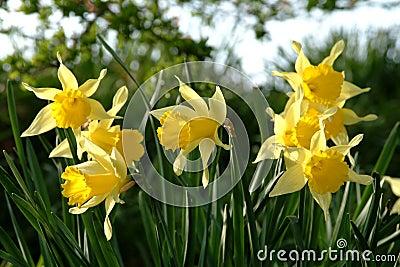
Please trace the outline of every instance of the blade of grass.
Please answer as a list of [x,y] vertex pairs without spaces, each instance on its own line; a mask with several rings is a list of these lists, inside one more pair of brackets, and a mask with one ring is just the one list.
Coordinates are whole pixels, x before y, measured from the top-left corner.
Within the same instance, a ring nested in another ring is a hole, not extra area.
[[[387,169],[394,154],[397,145],[398,145],[400,137],[400,129],[399,131],[400,122],[397,122],[391,131],[386,141],[377,161],[374,167],[373,172],[378,173],[382,178],[385,173]],[[368,185],[365,189],[362,195],[361,202],[358,206],[354,214],[353,219],[354,221],[358,217],[366,203],[367,203],[373,191],[373,185]]]
[[[0,242],[9,255],[19,259],[21,259],[21,262],[23,262],[23,265],[29,265],[24,256],[15,244],[11,238],[5,230],[0,226]],[[22,261],[23,258],[24,261]]]
[[33,259],[30,252],[29,248],[23,235],[23,233],[14,214],[11,204],[7,195],[5,193],[5,197],[10,216],[14,231],[17,238],[20,249],[24,259],[30,266],[34,265]]
[[18,170],[13,161],[7,153],[7,152],[3,150],[3,155],[4,153],[7,162],[16,179],[24,194],[24,196],[30,203],[34,203],[33,199],[32,198],[31,193],[26,184],[24,180]]
[[6,252],[2,250],[0,250],[0,258],[2,258],[13,265],[18,266],[29,266],[26,262],[22,261],[21,258],[16,257],[16,256]]
[[14,89],[10,80],[8,80],[7,83],[6,87],[7,95],[7,101],[10,121],[13,135],[18,155],[18,156],[20,160],[23,171],[25,177],[29,177],[28,169],[26,165],[24,164],[26,161],[25,154],[23,148],[22,140],[20,136],[20,132],[18,124],[18,120],[17,116],[15,99],[14,94]]
[[151,209],[148,203],[145,198],[149,198],[143,194],[146,194],[141,190],[139,193],[139,205],[141,216],[143,223],[147,241],[149,245],[150,251],[151,256],[152,254],[153,264],[157,267],[161,267],[160,254],[160,249],[156,234],[157,232],[157,225],[153,218],[151,213]]
[[40,165],[33,147],[29,139],[27,139],[26,143],[27,161],[29,165],[31,172],[31,177],[33,181],[35,188],[39,193],[41,197],[43,200],[45,207],[51,207],[50,200],[46,186],[45,180],[44,180]]

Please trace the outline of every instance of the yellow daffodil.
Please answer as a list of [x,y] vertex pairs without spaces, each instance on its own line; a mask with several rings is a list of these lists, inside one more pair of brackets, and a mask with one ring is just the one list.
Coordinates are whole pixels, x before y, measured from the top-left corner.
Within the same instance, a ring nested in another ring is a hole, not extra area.
[[175,174],[180,175],[186,165],[187,155],[197,147],[199,148],[204,171],[203,170],[202,181],[203,187],[207,187],[209,180],[208,165],[208,161],[215,145],[220,146],[227,150],[231,147],[222,143],[218,136],[218,129],[224,122],[226,118],[226,106],[224,97],[218,85],[214,94],[208,101],[209,107],[205,101],[191,88],[178,79],[180,84],[179,91],[182,96],[194,109],[183,105],[173,106],[152,111],[151,114],[160,121],[161,125],[157,130],[158,137],[161,145],[166,149],[175,150],[180,149],[179,154],[175,160],[173,165]]
[[85,83],[78,87],[78,82],[73,74],[62,62],[61,56],[57,52],[57,57],[60,64],[58,71],[58,77],[62,86],[62,90],[54,88],[35,88],[25,83],[22,84],[26,89],[33,92],[38,98],[53,101],[42,109],[41,109],[28,129],[22,133],[22,137],[37,135],[48,131],[56,127],[63,128],[70,128],[77,129],[89,119],[95,119],[95,120],[111,118],[106,112],[101,104],[98,101],[88,98],[96,92],[100,82],[106,74],[106,68],[101,71],[98,79],[88,79]]
[[[121,154],[125,156],[127,165],[132,167],[132,161],[138,161],[144,153],[144,149],[141,143],[143,140],[143,136],[137,130],[125,129],[121,130],[119,125],[112,126],[113,118],[110,119],[96,120],[91,121],[88,125],[87,130],[82,131],[76,130],[75,133],[77,141],[77,153],[79,158],[81,159],[83,153],[88,151],[84,146],[86,138],[104,150],[106,153],[110,154],[115,146]],[[126,102],[128,97],[128,89],[123,85],[116,93],[113,99],[113,104],[111,109],[106,113],[111,117],[115,117],[116,115]],[[72,158],[72,156],[67,139],[65,139],[50,153],[50,157],[63,157]],[[125,144],[130,144],[124,151],[122,143],[123,137],[125,140]]]
[[[382,180],[389,183],[391,187],[391,189],[394,195],[395,195],[398,197],[400,197],[400,182],[400,178],[393,178],[388,176],[384,176]],[[399,198],[393,205],[393,206],[390,213],[391,215],[396,213],[400,215],[400,198]]]
[[[258,162],[265,159],[277,159],[285,148],[291,147],[306,148],[309,150],[312,136],[320,129],[320,121],[327,121],[327,129],[334,128],[336,120],[334,115],[337,109],[336,107],[327,110],[323,113],[316,112],[308,105],[308,101],[304,101],[303,98],[302,89],[300,88],[295,94],[295,100],[288,102],[283,113],[281,114],[275,114],[271,108],[267,109],[267,113],[273,118],[274,124],[274,135],[270,136],[262,145],[254,163]],[[332,121],[331,117],[335,118]]]
[[372,177],[365,175],[360,175],[356,173],[349,167],[345,161],[345,157],[349,152],[351,148],[359,144],[363,137],[361,134],[356,136],[346,145],[335,146],[330,148],[326,147],[326,139],[323,128],[314,134],[311,141],[310,150],[300,148],[286,154],[285,160],[287,169],[279,179],[277,183],[269,195],[271,197],[294,192],[302,189],[307,182],[313,197],[320,206],[324,212],[326,220],[329,215],[328,209],[331,201],[331,194],[336,192],[347,181],[357,182],[366,185],[372,183]]
[[329,107],[335,106],[342,107],[345,100],[362,93],[367,92],[371,89],[369,88],[362,89],[351,83],[344,80],[344,74],[340,72],[335,71],[332,66],[334,62],[344,49],[344,41],[342,40],[336,43],[332,48],[329,56],[324,59],[318,66],[311,65],[308,59],[305,55],[300,43],[293,41],[292,46],[295,51],[298,55],[295,65],[296,72],[281,72],[273,71],[273,75],[286,79],[295,92],[301,86],[304,91],[304,97],[311,102]]
[[69,199],[68,205],[78,205],[68,210],[73,214],[80,214],[84,212],[89,208],[97,205],[105,200],[106,215],[104,225],[104,232],[108,241],[112,235],[112,227],[109,219],[109,215],[114,207],[115,203],[124,203],[119,197],[120,194],[130,188],[134,183],[127,174],[127,168],[124,159],[117,149],[113,148],[110,155],[87,139],[85,146],[93,157],[93,161],[89,161],[76,165],[67,167],[61,176],[66,181],[62,185],[63,190],[62,192],[63,196]]

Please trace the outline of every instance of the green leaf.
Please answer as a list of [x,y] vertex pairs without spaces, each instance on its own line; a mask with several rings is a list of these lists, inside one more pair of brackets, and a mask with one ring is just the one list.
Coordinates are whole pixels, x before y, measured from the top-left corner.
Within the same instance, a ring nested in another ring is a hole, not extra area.
[[[22,254],[6,231],[0,226],[0,242],[6,251],[11,255],[17,258],[21,259],[25,259]],[[28,264],[25,260],[24,265],[28,265]]]
[[22,258],[19,258],[14,255],[8,253],[2,250],[0,250],[0,258],[2,258],[13,265],[18,266],[30,266],[25,262],[20,259]]
[[7,205],[10,215],[11,220],[14,230],[16,236],[19,244],[20,249],[24,259],[32,266],[34,263],[29,249],[25,239],[23,235],[23,233],[14,214],[11,204],[7,195],[5,195]]
[[23,171],[25,177],[29,177],[28,172],[27,166],[24,164],[26,161],[24,152],[18,124],[18,120],[17,116],[15,99],[14,94],[14,89],[10,80],[9,81],[8,79],[6,88],[7,94],[7,101],[10,121],[14,139],[16,146],[17,151],[21,164]]
[[14,194],[11,194],[11,198],[12,198],[14,202],[29,222],[35,229],[38,233],[41,233],[41,229],[39,225],[38,220],[41,220],[40,216],[34,208],[27,201],[20,197]]
[[13,183],[12,178],[8,173],[6,170],[5,171],[1,165],[0,167],[0,182],[8,194],[14,193],[18,195],[22,195],[22,193],[18,187]]
[[[400,122],[397,122],[391,131],[386,141],[378,159],[374,167],[373,172],[377,173],[382,177],[384,176],[392,158],[394,154],[397,145],[398,145],[400,137],[400,129],[399,131]],[[368,185],[365,189],[362,196],[361,201],[357,208],[353,218],[357,218],[368,201],[373,191],[373,185]]]
[[43,199],[44,205],[46,207],[51,207],[50,201],[47,188],[46,189],[46,185],[40,165],[33,147],[29,139],[27,139],[26,144],[27,158],[29,166],[31,171],[31,175],[35,188],[39,193],[42,199]]
[[97,261],[99,266],[109,266],[102,252],[102,249],[99,243],[99,241],[92,221],[94,216],[89,213],[93,213],[93,211],[89,211],[82,214],[81,215],[88,238],[92,249],[92,254],[90,251],[89,254],[90,256]]
[[148,198],[143,191],[140,191],[138,196],[139,200],[139,206],[145,232],[147,241],[149,245],[150,253],[152,256],[153,262],[156,267],[161,267],[160,254],[160,249],[158,240],[156,235],[157,231],[157,225],[153,218],[151,213],[151,209],[148,203]]
[[32,203],[34,203],[34,201],[32,199],[31,193],[27,186],[24,180],[18,170],[13,161],[7,153],[7,152],[3,150],[6,160],[16,179],[23,192],[26,199],[28,200]]

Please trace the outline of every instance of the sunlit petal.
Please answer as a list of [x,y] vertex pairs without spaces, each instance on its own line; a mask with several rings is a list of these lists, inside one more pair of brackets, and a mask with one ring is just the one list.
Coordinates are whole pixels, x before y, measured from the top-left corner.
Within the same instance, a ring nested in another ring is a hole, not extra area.
[[115,201],[112,197],[107,197],[105,201],[105,205],[106,213],[104,224],[104,232],[107,240],[110,240],[112,236],[112,226],[110,221],[109,216],[116,202]]
[[201,157],[203,169],[202,182],[204,188],[206,188],[209,182],[208,162],[209,159],[212,152],[215,147],[215,146],[214,142],[210,139],[206,138],[201,141],[199,145],[199,149]]
[[97,161],[107,170],[111,172],[114,172],[114,168],[110,157],[105,151],[98,146],[94,144],[94,143],[87,139],[85,139],[84,145],[85,147],[87,152]]
[[26,130],[22,133],[21,137],[32,136],[41,134],[53,129],[56,127],[56,122],[52,116],[52,110],[50,106],[52,104],[48,104],[48,105],[41,109],[38,113],[33,121],[27,130]]
[[337,102],[340,102],[349,99],[362,93],[364,93],[370,91],[370,88],[361,89],[361,88],[349,82],[345,81],[344,80],[342,87],[341,93],[338,99],[337,98]]
[[123,129],[122,132],[122,141],[124,145],[123,148],[123,155],[124,155],[127,166],[133,167],[132,166],[132,161],[139,161],[140,159],[144,154],[144,148],[142,144],[141,143],[143,140],[143,136],[139,131],[135,130],[127,129]]
[[310,191],[313,197],[318,204],[322,209],[324,213],[325,217],[325,221],[329,221],[330,214],[329,213],[329,207],[331,202],[332,196],[329,192],[322,195],[317,193],[310,189]]
[[120,179],[125,179],[127,174],[127,165],[125,164],[125,160],[124,158],[117,149],[117,148],[114,147],[112,150],[111,154],[111,158],[114,168],[114,175]]
[[281,145],[277,145],[276,135],[273,135],[266,139],[262,145],[258,153],[256,159],[252,163],[256,163],[262,160],[269,159],[278,159],[283,148],[283,146]]
[[69,144],[67,139],[64,139],[63,141],[52,150],[49,156],[49,158],[55,157],[72,158],[73,158],[73,156],[70,149]]
[[363,117],[359,117],[353,110],[345,108],[344,107],[341,111],[343,115],[343,120],[345,125],[352,125],[362,121],[369,121],[376,120],[378,117],[374,114],[370,114]]
[[288,81],[288,82],[294,91],[297,91],[302,82],[302,76],[295,72],[280,72],[274,71],[273,70],[272,75],[275,76],[283,78]]
[[37,98],[38,97],[39,99],[50,100],[54,100],[54,96],[61,92],[61,90],[54,88],[35,88],[23,82],[22,85],[29,91],[33,92]]
[[61,57],[61,56],[58,51],[57,53],[57,57],[59,62],[60,62],[60,66],[58,70],[58,77],[62,85],[63,90],[71,89],[76,90],[78,89],[78,83],[74,75],[63,63]]
[[88,117],[89,119],[98,120],[105,119],[120,118],[122,117],[117,117],[111,116],[108,114],[107,113],[102,105],[96,100],[88,98],[86,98],[85,101],[87,101],[90,105],[90,113]]
[[400,178],[393,178],[388,176],[384,176],[383,179],[384,181],[389,183],[391,187],[392,191],[396,196],[400,197]]
[[209,117],[215,119],[219,124],[223,124],[226,117],[226,103],[219,86],[216,86],[216,90],[212,98],[209,99],[209,104],[210,108],[209,113]]
[[355,172],[351,169],[349,169],[349,174],[348,172],[349,178],[349,180],[352,182],[356,182],[364,185],[368,185],[372,183],[373,182],[373,178],[371,176],[367,175],[360,175]]
[[269,194],[270,197],[277,196],[290,193],[295,192],[299,190],[304,187],[304,186],[307,182],[307,180],[304,175],[303,168],[300,164],[297,164],[287,170],[279,179],[277,183],[273,189]]
[[310,151],[314,154],[318,153],[318,152],[326,150],[326,140],[324,132],[324,130],[323,129],[318,131],[312,136],[310,146]]
[[345,46],[345,44],[343,40],[341,40],[337,42],[332,48],[329,56],[324,59],[321,63],[324,64],[332,66],[334,62],[343,51]]
[[399,214],[400,216],[400,199],[398,199],[394,204],[391,210],[390,215],[397,214]]
[[103,79],[107,72],[107,70],[105,69],[101,70],[99,77],[97,78],[99,79],[90,79],[80,86],[79,89],[86,97],[89,97],[93,95],[97,90],[101,80]]
[[179,86],[179,91],[182,96],[195,110],[199,116],[207,116],[208,114],[208,108],[206,102],[191,88],[187,85],[182,82],[177,76],[176,78],[178,79],[180,87]]

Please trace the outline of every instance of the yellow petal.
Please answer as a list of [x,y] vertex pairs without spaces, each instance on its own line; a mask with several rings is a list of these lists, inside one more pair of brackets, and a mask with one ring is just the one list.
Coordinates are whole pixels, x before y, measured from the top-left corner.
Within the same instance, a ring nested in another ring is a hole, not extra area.
[[349,180],[352,182],[361,183],[359,184],[367,185],[371,184],[373,182],[373,178],[371,176],[367,175],[360,175],[355,172],[351,169],[349,169],[349,174],[348,172],[349,178]]
[[341,93],[338,99],[337,98],[337,102],[340,102],[349,99],[362,93],[364,93],[370,91],[370,88],[361,89],[361,88],[349,82],[345,81],[344,80],[342,87]]
[[384,176],[383,179],[384,181],[389,183],[391,187],[392,192],[397,196],[400,197],[400,178],[393,178],[388,176]]
[[344,145],[340,145],[329,148],[328,150],[334,150],[339,152],[343,154],[343,155],[347,155],[350,151],[351,148],[358,145],[362,140],[363,138],[363,134],[359,134],[353,138],[348,144]]
[[69,145],[68,141],[69,140],[65,139],[63,141],[52,150],[49,156],[49,158],[55,157],[72,158],[73,158]]
[[114,169],[110,156],[102,149],[89,140],[85,138],[84,147],[85,147],[87,152],[97,161],[109,172],[110,172],[114,173]]
[[353,110],[345,108],[341,109],[343,116],[344,124],[347,125],[352,125],[362,121],[369,121],[376,120],[378,117],[374,114],[370,114],[363,117],[359,117]]
[[331,202],[332,196],[329,192],[322,195],[317,193],[310,189],[310,191],[313,197],[318,204],[322,209],[324,213],[325,217],[325,221],[329,221],[330,220],[329,207]]
[[84,162],[73,166],[76,168],[80,171],[86,174],[94,175],[99,174],[97,175],[105,174],[108,172],[101,164],[95,161],[88,161]]
[[140,159],[144,154],[144,148],[142,144],[141,143],[143,140],[143,136],[139,131],[135,130],[127,129],[123,129],[122,132],[122,144],[124,144],[123,149],[123,151],[119,150],[124,155],[127,166],[132,167],[132,162],[135,161],[139,161]]
[[344,145],[348,144],[349,140],[346,128],[344,126],[342,130],[338,135],[334,136],[332,136],[331,139],[334,143],[336,145]]
[[89,97],[93,95],[97,90],[101,80],[103,79],[107,72],[106,68],[105,70],[104,68],[100,73],[98,79],[90,79],[80,86],[79,89],[86,97]]
[[329,56],[324,59],[321,63],[323,64],[332,66],[334,62],[343,51],[345,46],[345,44],[343,40],[341,40],[337,42],[332,48]]
[[88,208],[72,207],[74,208],[70,208],[69,211],[72,214],[76,215],[84,213],[86,211],[87,211]]
[[21,137],[32,136],[41,134],[53,129],[56,127],[56,123],[53,117],[52,116],[52,110],[50,106],[52,104],[48,104],[48,105],[41,109],[27,130],[26,130],[22,133]]
[[104,232],[107,240],[110,240],[112,236],[112,226],[110,221],[109,216],[112,210],[115,205],[115,200],[111,197],[107,197],[105,201],[105,205],[106,213],[104,224]]
[[111,116],[108,114],[107,113],[102,105],[96,100],[88,98],[85,99],[85,100],[90,106],[90,113],[88,117],[90,119],[95,120],[110,119],[115,118],[119,118],[121,117]]
[[222,125],[224,123],[226,116],[226,103],[219,86],[216,86],[216,91],[213,96],[209,100],[209,104],[210,108],[209,113],[209,117],[215,120],[220,124]]
[[208,162],[209,159],[212,152],[215,147],[214,143],[211,139],[207,138],[201,141],[199,145],[199,149],[201,157],[203,169],[202,182],[204,188],[206,188],[209,182]]
[[398,199],[394,204],[391,210],[390,215],[397,214],[395,213],[400,214],[400,199]]
[[295,54],[299,54],[301,52],[302,48],[302,47],[301,43],[298,42],[293,40],[292,42],[292,46],[293,50],[297,53]]
[[[124,86],[120,88],[119,88],[115,95],[114,94],[112,107],[111,109],[107,111],[107,114],[111,116],[116,116],[117,114],[126,102],[128,97],[128,89]],[[114,120],[115,119],[104,119],[99,122],[100,126],[100,127],[105,129],[110,128]]]
[[176,76],[174,76],[178,79],[180,87],[179,86],[179,91],[183,98],[195,109],[196,113],[200,116],[208,116],[208,109],[207,105],[203,99],[191,88],[185,84]]
[[117,148],[114,147],[112,150],[110,157],[112,161],[114,168],[114,175],[120,179],[125,179],[127,175],[127,166],[124,158],[117,149]]
[[296,101],[287,109],[286,115],[285,113],[286,129],[290,129],[294,128],[299,121],[301,116],[301,109],[302,99],[300,99]]
[[324,132],[324,130],[323,129],[318,131],[312,136],[310,146],[310,152],[311,150],[312,154],[315,154],[321,151],[325,151],[327,146],[326,145],[326,140]]
[[287,81],[294,91],[297,91],[302,82],[302,78],[301,75],[295,72],[281,72],[273,71],[272,74],[273,76],[277,76],[283,78]]
[[173,169],[175,174],[179,176],[182,174],[184,168],[185,168],[187,160],[186,158],[187,157],[182,154],[182,149],[176,158],[173,164]]
[[300,164],[297,164],[287,170],[279,179],[277,183],[273,189],[269,194],[270,197],[277,196],[290,193],[295,192],[303,188],[304,186],[307,182],[307,180],[304,175],[303,168]]
[[74,75],[63,63],[61,57],[61,56],[57,51],[57,57],[60,63],[60,66],[58,70],[58,77],[62,85],[63,90],[72,89],[77,90],[78,88],[78,83]]
[[50,100],[54,101],[54,96],[61,92],[61,90],[54,88],[35,88],[25,83],[22,83],[23,86],[29,91],[33,92],[35,95],[35,96],[39,98],[39,99]]
[[298,74],[302,75],[302,74],[304,70],[305,69],[311,65],[308,59],[305,55],[303,49],[300,49],[298,56],[295,63],[295,69]]
[[264,142],[261,146],[256,158],[252,163],[256,163],[262,160],[269,159],[278,159],[282,150],[283,150],[283,145],[281,145],[277,144],[276,135],[272,135],[274,136],[271,136],[267,139]]

